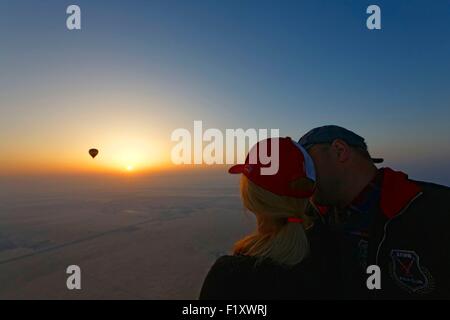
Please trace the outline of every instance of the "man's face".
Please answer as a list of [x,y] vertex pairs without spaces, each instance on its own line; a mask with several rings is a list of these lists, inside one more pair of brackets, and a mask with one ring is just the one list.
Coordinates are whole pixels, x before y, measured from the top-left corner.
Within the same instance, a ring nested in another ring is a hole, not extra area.
[[313,202],[319,205],[328,206],[336,205],[338,200],[338,190],[340,169],[338,165],[339,163],[329,144],[317,144],[308,149],[308,152],[312,158],[316,169],[316,190],[312,197]]

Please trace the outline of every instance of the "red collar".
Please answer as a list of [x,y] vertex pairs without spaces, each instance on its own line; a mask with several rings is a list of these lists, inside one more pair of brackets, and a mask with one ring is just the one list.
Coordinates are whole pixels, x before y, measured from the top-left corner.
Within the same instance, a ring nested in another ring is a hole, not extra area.
[[[390,219],[399,214],[403,208],[404,208],[421,192],[421,188],[414,182],[408,179],[408,176],[404,173],[399,171],[395,171],[387,167],[379,169],[382,175],[382,180],[380,200],[380,208],[385,216]],[[329,207],[325,206],[320,206],[314,203],[314,205],[322,216],[328,213]]]
[[414,182],[408,179],[408,176],[404,173],[399,171],[395,171],[389,168],[382,168],[383,174],[383,179],[381,191],[380,207],[385,216],[391,219],[400,213],[402,209],[406,207],[421,191],[421,188]]

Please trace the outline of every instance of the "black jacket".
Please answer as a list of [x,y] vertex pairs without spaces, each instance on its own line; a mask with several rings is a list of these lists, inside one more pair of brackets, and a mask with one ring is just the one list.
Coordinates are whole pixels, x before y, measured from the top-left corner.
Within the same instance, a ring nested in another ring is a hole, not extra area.
[[277,264],[268,258],[257,264],[257,258],[243,255],[225,256],[220,257],[211,268],[204,281],[199,298],[203,300],[220,300],[224,299],[233,300],[249,300],[254,299],[271,300],[282,299],[286,300],[331,299],[337,297],[336,290],[338,279],[336,273],[337,267],[332,265],[337,263],[335,253],[337,252],[328,245],[335,242],[328,238],[329,233],[325,232],[322,225],[312,230],[308,230],[308,236],[310,240],[310,255],[300,263],[292,267],[285,266]]
[[[336,220],[337,210],[331,210],[316,214],[324,224],[328,225],[338,240],[340,263],[340,272],[342,281],[340,285],[342,298],[361,299],[450,299],[450,204],[450,188],[430,183],[410,180],[406,174],[385,168],[379,170],[379,192],[374,203],[370,204],[368,211],[368,233],[361,232],[364,213],[350,212],[346,221],[342,222]],[[365,269],[370,265],[378,265],[381,271],[381,290],[368,290],[366,283],[368,276]]]

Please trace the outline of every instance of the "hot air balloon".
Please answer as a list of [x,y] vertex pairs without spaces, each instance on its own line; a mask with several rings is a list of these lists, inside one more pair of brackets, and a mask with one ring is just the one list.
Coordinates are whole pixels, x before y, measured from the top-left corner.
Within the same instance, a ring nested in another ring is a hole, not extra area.
[[95,158],[98,154],[100,152],[96,149],[91,149],[89,150],[89,154],[90,154],[92,158]]

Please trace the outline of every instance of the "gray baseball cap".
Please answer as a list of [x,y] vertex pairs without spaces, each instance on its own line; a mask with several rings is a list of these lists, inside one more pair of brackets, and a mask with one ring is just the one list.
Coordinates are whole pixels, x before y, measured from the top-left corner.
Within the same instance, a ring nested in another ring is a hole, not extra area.
[[[368,152],[368,148],[364,138],[349,130],[335,125],[325,125],[327,126],[318,127],[311,130],[301,137],[298,143],[303,146],[307,150],[316,144],[331,143],[336,139],[340,139],[346,142],[348,145],[360,148]],[[373,163],[380,163],[385,160],[382,158],[372,158]]]

